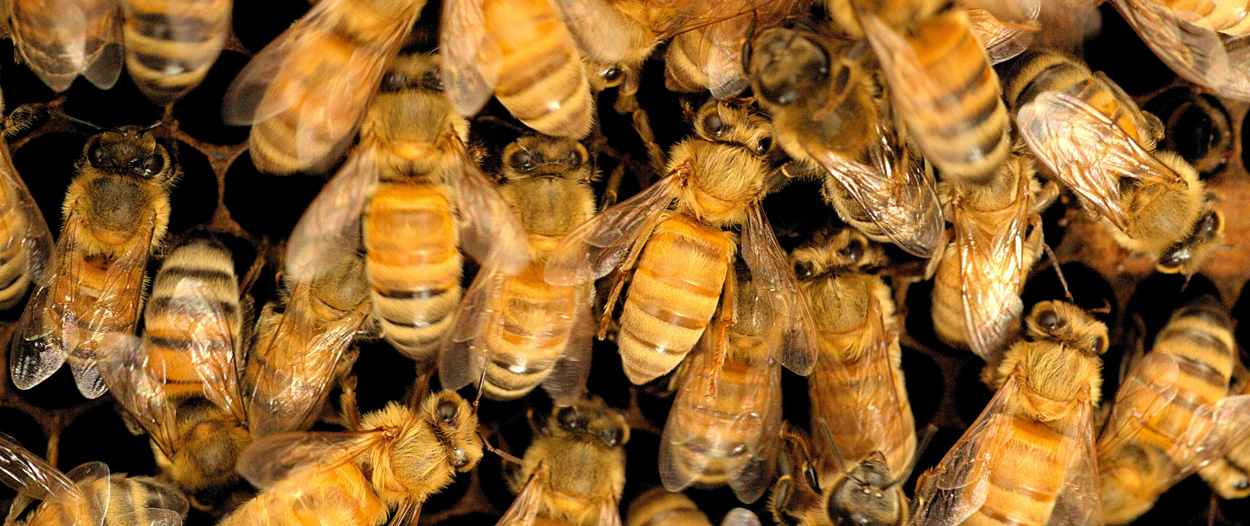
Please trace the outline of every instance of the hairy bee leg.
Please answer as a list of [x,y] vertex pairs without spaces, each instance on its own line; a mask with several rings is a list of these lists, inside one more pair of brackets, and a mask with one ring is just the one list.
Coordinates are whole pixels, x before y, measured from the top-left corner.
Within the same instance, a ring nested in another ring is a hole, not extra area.
[[656,142],[653,130],[650,124],[649,116],[645,110],[641,108],[637,99],[638,79],[636,75],[629,75],[622,83],[618,89],[618,95],[613,109],[619,114],[631,116],[632,123],[647,152],[649,161],[655,174],[665,173],[666,161],[662,150]]
[[352,430],[359,429],[360,423],[360,413],[357,403],[355,391],[358,381],[357,377],[353,375],[348,375],[340,378],[339,383],[341,392],[340,395],[340,407],[345,426]]
[[712,380],[709,384],[707,396],[711,398],[716,396],[719,374],[724,364],[727,350],[728,329],[736,323],[736,315],[737,281],[731,260],[725,283],[722,288],[721,309],[720,319],[716,329],[715,342],[712,358]]
[[610,174],[602,200],[600,208],[600,211],[605,210],[617,202],[619,190],[624,175],[625,163],[622,158]]
[[633,269],[642,250],[647,243],[658,224],[667,218],[667,214],[661,214],[658,220],[646,226],[645,230],[631,249],[619,270],[617,280],[605,304],[597,339],[603,341],[606,337],[607,328],[611,320],[611,315],[615,305],[624,286],[625,273]]

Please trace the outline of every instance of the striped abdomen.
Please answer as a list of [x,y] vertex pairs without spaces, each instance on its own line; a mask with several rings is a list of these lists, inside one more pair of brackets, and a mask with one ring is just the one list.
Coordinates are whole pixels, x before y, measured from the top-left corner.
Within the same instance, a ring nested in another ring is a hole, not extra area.
[[672,215],[657,226],[638,260],[620,318],[620,330],[618,340],[624,371],[634,385],[645,383],[667,373],[677,366],[700,338],[716,310],[735,248],[733,243],[725,232],[712,229],[682,215]]
[[[195,237],[174,249],[167,257],[153,281],[152,289],[145,313],[145,336],[150,360],[149,365],[157,377],[164,380],[167,394],[174,399],[203,396],[202,376],[196,371],[193,350],[219,356],[219,363],[233,363],[241,326],[238,285],[231,252],[217,240],[205,237]],[[221,319],[214,319],[214,310],[221,315]],[[201,329],[194,331],[187,329],[198,325]]]
[[[917,54],[928,79],[941,79],[944,91],[927,96],[927,89],[904,90],[905,96],[917,97],[917,113],[905,115],[911,135],[918,137],[924,156],[936,165],[944,176],[978,182],[989,176],[1004,160],[1010,148],[1008,116],[1002,98],[998,78],[986,59],[984,50],[976,39],[966,14],[956,9],[926,21],[907,40]],[[951,108],[942,100],[948,97],[957,99],[957,108]]]
[[503,400],[519,398],[532,390],[546,378],[568,344],[575,319],[580,314],[577,309],[586,309],[586,299],[590,292],[585,286],[557,286],[546,283],[543,278],[543,265],[532,262],[519,275],[505,278],[498,297],[492,298],[498,308],[484,324],[487,328],[480,341],[489,353],[484,389],[487,397]]
[[485,0],[483,7],[486,29],[500,49],[502,63],[497,65],[499,74],[494,93],[501,103],[516,117],[528,126],[542,133],[579,139],[588,135],[592,123],[593,103],[584,65],[579,55],[575,41],[549,0]]
[[953,243],[948,245],[935,273],[933,280],[931,315],[935,334],[943,343],[953,348],[962,349],[969,349],[968,337],[965,328],[965,314],[963,305],[962,276],[960,269],[960,255],[957,245]]
[[[118,17],[118,5],[110,0],[14,0],[11,4],[11,26],[16,46],[23,60],[49,87],[58,92],[68,89],[78,74],[84,74],[95,86],[105,89],[112,87],[120,73],[120,61],[113,63],[105,47],[120,45]],[[98,63],[102,58],[107,63]]]
[[[824,331],[820,334],[821,352],[809,379],[809,389],[814,432],[820,428],[817,419],[824,419],[843,461],[852,467],[876,451],[883,452],[890,470],[896,476],[904,472],[914,453],[916,446],[915,422],[905,388],[901,371],[893,361],[901,353],[897,338],[869,330],[866,325],[841,334]],[[866,381],[879,388],[894,390],[867,394],[876,402],[869,408],[860,394]],[[815,443],[821,462],[830,462],[837,458],[823,439]],[[870,352],[876,339],[891,337],[888,354]],[[842,473],[835,467],[834,472]]]
[[178,99],[199,84],[222,50],[229,29],[232,0],[126,0],[122,2],[126,59],[130,75],[143,93],[154,102],[162,105]]
[[[18,175],[14,172],[8,177],[0,176],[0,203],[5,203],[0,213],[0,310],[7,310],[20,302],[30,283],[30,275],[28,267],[29,246],[24,243],[29,225],[18,200],[20,190],[9,185]],[[7,152],[0,152],[0,155],[7,155]]]
[[28,526],[69,526],[75,524],[98,524],[102,513],[104,524],[112,526],[136,526],[156,524],[153,510],[171,510],[184,517],[188,510],[188,503],[177,489],[148,477],[126,477],[122,475],[113,475],[108,478],[94,478],[77,481],[78,489],[86,496],[87,508],[82,508],[70,499],[44,501],[31,517]]
[[344,462],[336,468],[313,472],[307,476],[287,478],[262,492],[236,509],[219,522],[219,526],[299,526],[313,524],[331,524],[343,526],[376,526],[386,522],[388,511],[386,506],[377,496],[355,462]]
[[1042,526],[1048,523],[1068,469],[1082,469],[1084,466],[1069,466],[1072,455],[1080,446],[1074,438],[1066,437],[1045,424],[1027,418],[997,415],[995,419],[1006,419],[1004,432],[1008,437],[995,453],[987,483],[984,504],[961,524],[972,526]]
[[385,339],[397,349],[414,360],[432,359],[452,321],[452,315],[461,298],[462,257],[457,248],[457,228],[443,186],[419,184],[379,183],[370,203],[364,223],[364,245],[366,252],[366,269],[375,313],[382,325]]

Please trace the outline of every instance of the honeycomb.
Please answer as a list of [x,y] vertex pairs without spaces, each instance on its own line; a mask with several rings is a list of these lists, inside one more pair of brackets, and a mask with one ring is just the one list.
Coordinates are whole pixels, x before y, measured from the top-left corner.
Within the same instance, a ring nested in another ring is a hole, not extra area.
[[[1250,215],[1238,211],[1250,206],[1250,155],[1244,149],[1248,103],[1215,98],[1180,80],[1146,48],[1115,11],[1103,5],[1103,31],[1087,43],[1085,57],[1093,70],[1102,70],[1167,124],[1167,148],[1206,162],[1199,167],[1226,215],[1229,248],[1214,255],[1191,284],[1180,277],[1155,275],[1149,260],[1128,255],[1069,198],[1045,213],[1045,231],[1079,304],[1087,308],[1110,307],[1101,317],[1112,328],[1113,344],[1105,359],[1106,397],[1113,396],[1120,356],[1125,346],[1125,320],[1134,312],[1157,329],[1168,314],[1160,306],[1182,296],[1216,289],[1238,320],[1250,315],[1250,299],[1239,299],[1250,273]],[[5,66],[0,82],[9,111],[23,103],[45,103],[70,115],[105,127],[162,121],[176,143],[185,174],[172,194],[171,234],[205,223],[235,236],[242,269],[260,255],[272,262],[279,246],[325,181],[318,176],[270,176],[254,169],[244,146],[248,129],[222,125],[219,108],[225,88],[250,58],[309,8],[302,0],[235,3],[233,37],[201,86],[167,110],[149,103],[125,75],[112,90],[100,91],[79,79],[66,94],[54,94],[22,65]],[[65,471],[91,459],[105,461],[114,471],[141,475],[157,473],[147,438],[131,434],[110,397],[87,401],[79,396],[66,369],[30,391],[17,391],[8,378],[7,351],[0,354],[0,429]],[[911,494],[917,474],[936,464],[993,395],[977,380],[982,364],[969,353],[946,348],[935,338],[928,311],[931,283],[922,280],[923,263],[890,247],[894,264],[886,270],[905,318],[903,368],[918,428],[932,423],[939,430],[904,489]],[[630,461],[622,509],[638,494],[661,483],[653,459],[671,399],[661,396],[663,380],[637,388],[625,380],[612,342],[596,342],[590,390],[628,413],[634,432],[626,448]],[[15,163],[51,226],[58,225],[60,203],[90,131],[56,117],[12,144]],[[488,455],[477,468],[425,504],[420,524],[493,524],[512,501],[498,456]],[[1199,478],[1191,477],[1171,489],[1136,524],[1250,525],[1250,501],[1219,501]],[[651,177],[644,150],[628,119],[613,112],[611,91],[598,101],[602,135],[589,142],[605,175],[623,168],[622,198],[630,196]],[[362,412],[380,408],[386,401],[405,397],[415,377],[411,363],[383,343],[365,341],[353,372],[362,380],[358,395]],[[797,184],[769,198],[764,204],[785,248],[791,247],[833,214],[810,187]],[[525,410],[544,411],[538,392],[518,402],[484,402],[479,415],[492,441],[517,455],[531,436]],[[681,100],[664,89],[659,60],[647,63],[640,99],[650,113],[659,144],[665,148],[690,131],[681,118]],[[487,172],[501,148],[519,133],[496,104],[487,111],[500,117],[475,123],[474,139],[484,152]],[[1054,271],[1043,259],[1024,289],[1024,304],[1063,296]],[[783,379],[785,419],[807,422],[806,380],[786,372]],[[728,488],[686,491],[714,521],[738,503]],[[203,509],[193,509],[186,522],[192,526],[210,524],[247,493],[243,491]],[[268,266],[253,292],[261,302],[272,297],[273,265]],[[0,314],[6,348],[20,309]],[[332,406],[318,427],[335,430]],[[13,498],[13,491],[0,486],[0,507]],[[762,500],[749,506],[770,522]],[[1247,325],[1236,332],[1242,345],[1250,342]],[[4,41],[0,56],[11,56],[12,43]],[[432,2],[425,13],[438,13],[440,6]]]

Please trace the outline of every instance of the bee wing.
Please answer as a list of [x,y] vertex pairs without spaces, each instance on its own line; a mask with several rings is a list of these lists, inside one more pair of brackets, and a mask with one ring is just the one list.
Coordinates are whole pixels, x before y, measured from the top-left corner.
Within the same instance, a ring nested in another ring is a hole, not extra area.
[[600,506],[597,522],[597,526],[622,526],[622,521],[620,516],[619,505],[615,498],[611,498],[603,500]]
[[[110,501],[112,484],[94,484],[93,492],[85,495],[78,502],[78,522],[87,526],[103,526]],[[99,480],[107,480],[110,476],[110,470],[104,462],[95,461],[82,464],[69,471],[65,476],[76,485],[90,481]]]
[[624,61],[633,50],[633,44],[625,31],[605,31],[601,28],[610,28],[632,23],[626,16],[615,10],[606,0],[554,0],[557,9],[579,45],[586,55],[596,61],[608,63],[618,63]]
[[549,283],[557,285],[571,285],[588,282],[605,276],[617,267],[635,243],[642,242],[658,223],[683,184],[690,169],[689,165],[682,165],[646,190],[599,213],[567,234],[550,255],[544,273],[544,279]]
[[526,483],[513,502],[495,526],[533,526],[536,520],[537,514],[542,504],[543,485],[540,474],[544,466],[540,463],[538,467],[529,476]]
[[544,389],[557,406],[568,406],[585,392],[593,354],[593,340],[596,328],[591,310],[592,295],[589,290],[589,286],[584,286],[581,294],[583,298],[578,301],[567,346],[542,384]]
[[1209,87],[1227,97],[1250,101],[1250,37],[1232,38],[1222,34],[1211,26],[1210,22],[1195,12],[1188,12],[1147,1],[1135,0],[1114,0],[1113,4],[1155,54],[1179,75],[1192,82]]
[[[1031,26],[1017,23],[1008,23],[999,19],[986,9],[966,7],[964,10],[967,14],[974,34],[985,49],[991,65],[997,64],[1015,57],[1024,52],[1032,42],[1038,27],[1035,21]],[[1033,11],[1032,20],[1037,18],[1038,11]],[[1040,10],[1040,3],[1035,4]]]
[[260,337],[252,350],[252,358],[269,365],[258,369],[259,373],[246,379],[251,390],[247,395],[248,426],[254,437],[294,430],[315,407],[329,385],[336,366],[370,309],[370,303],[366,302],[338,320],[323,322],[312,312],[314,299],[311,295],[309,282],[297,282],[293,285],[285,312],[279,315],[271,337]]
[[707,78],[707,87],[715,98],[720,99],[735,95],[750,85],[742,68],[742,48],[753,19],[748,14],[735,17],[720,21],[678,36],[678,39],[694,39],[697,44],[696,56],[692,57]]
[[96,29],[88,30],[90,34],[99,34],[98,39],[86,41],[88,48],[93,50],[87,54],[87,60],[83,75],[87,80],[101,90],[111,89],[119,78],[124,64],[123,43],[120,4],[119,0],[105,0],[102,4],[107,7],[107,13],[88,22]]
[[471,116],[477,113],[490,98],[499,75],[497,65],[502,62],[502,51],[497,43],[487,33],[483,10],[483,0],[449,0],[444,3],[441,20],[440,49],[443,61],[442,74],[446,95],[453,105],[462,115]]
[[30,62],[31,68],[47,86],[58,92],[67,90],[80,73],[100,89],[110,89],[119,77],[122,64],[120,44],[120,4],[115,0],[102,0],[87,2],[72,0],[55,0],[39,2],[16,0],[12,3],[12,19],[15,41],[23,57]]
[[[1103,451],[1113,450],[1135,439],[1141,428],[1139,423],[1151,421],[1169,406],[1178,394],[1180,366],[1176,358],[1168,353],[1149,352],[1137,359],[1118,388],[1109,418],[1104,426],[1098,441],[1098,450]],[[1169,455],[1180,453],[1179,451],[1169,451]],[[1149,382],[1143,382],[1142,378],[1150,378]]]
[[64,474],[20,445],[15,439],[0,432],[0,482],[21,494],[37,500],[56,500],[68,498],[84,499],[77,485]]
[[754,433],[747,436],[746,445],[750,456],[745,466],[731,477],[729,485],[739,500],[745,503],[752,503],[758,500],[772,484],[778,454],[780,447],[780,435],[775,431],[780,429],[782,420],[780,374],[780,366],[771,358],[753,361],[747,375],[748,380],[747,385],[756,390],[754,394],[762,399],[757,403],[749,405],[759,413],[745,417],[748,421],[758,419],[759,423],[749,423],[745,425],[754,425]]
[[1024,25],[1036,21],[1040,13],[1042,0],[958,0],[961,7],[965,12],[980,11],[1000,21],[1011,24]]
[[169,401],[163,379],[165,375],[165,362],[154,363],[138,337],[130,335],[111,335],[104,341],[110,351],[98,364],[104,381],[114,397],[134,418],[163,452],[170,457],[175,451],[175,441],[177,437],[175,405]]
[[296,473],[306,474],[334,468],[352,460],[361,454],[387,440],[394,430],[384,428],[364,431],[330,432],[295,432],[272,435],[255,440],[242,452],[236,467],[238,473],[255,486],[262,489],[268,488]]
[[758,294],[762,294],[769,308],[752,310],[754,316],[772,316],[770,323],[753,322],[750,326],[763,327],[775,326],[784,328],[787,342],[779,356],[775,357],[786,368],[797,374],[805,376],[810,372],[816,359],[818,344],[816,339],[817,329],[808,304],[800,289],[787,257],[781,249],[759,202],[747,206],[745,221],[742,226],[741,253],[752,274],[753,290]]
[[184,516],[172,510],[155,508],[141,508],[128,512],[119,513],[115,518],[120,524],[128,524],[138,526],[181,526]]
[[528,234],[521,225],[512,207],[504,201],[495,184],[489,180],[458,138],[453,138],[454,146],[461,160],[456,166],[457,170],[449,176],[449,184],[454,194],[459,230],[460,249],[484,266],[494,268],[507,275],[516,275],[530,262]]
[[[480,340],[489,331],[499,330],[502,320],[493,317],[497,302],[493,300],[501,297],[501,290],[506,277],[493,269],[483,268],[466,291],[455,313],[447,335],[444,340],[439,363],[439,380],[445,390],[455,390],[478,381],[487,364],[488,350]],[[491,320],[496,322],[494,327],[482,327]]]
[[1184,183],[1180,176],[1163,164],[1106,116],[1086,102],[1067,93],[1045,92],[1020,108],[1017,118],[1019,131],[1035,155],[1065,184],[1083,198],[1084,202],[1122,229],[1127,228],[1127,214],[1120,205],[1119,178],[1128,177],[1172,185]]
[[308,281],[324,270],[324,262],[327,257],[334,258],[347,254],[355,254],[360,245],[361,219],[370,196],[379,178],[379,171],[376,149],[363,143],[355,149],[353,153],[307,208],[292,232],[287,245],[284,268],[287,274],[297,281]]
[[[201,383],[205,397],[215,405],[236,417],[239,422],[246,422],[246,414],[240,388],[235,360],[236,353],[234,336],[239,331],[225,311],[225,302],[201,278],[190,276],[182,278],[176,283],[167,309],[173,318],[179,321],[183,333],[175,337],[179,340],[191,343],[187,355],[195,372]],[[154,327],[150,326],[146,329],[150,335]]]
[[[953,207],[956,245],[958,251],[965,330],[971,349],[989,363],[996,363],[999,354],[1019,327],[1019,320],[1024,306],[1018,294],[1029,269],[1025,261],[1025,235],[1029,226],[1040,228],[1040,218],[1029,216],[1029,199],[1021,192],[1015,206],[996,211],[983,212],[965,208],[957,204]],[[1022,186],[1019,191],[1028,192],[1027,186]]]
[[761,526],[761,522],[758,516],[754,513],[744,508],[732,508],[721,521],[720,526]]
[[1218,401],[1211,410],[1212,429],[1199,447],[1199,455],[1204,464],[1207,459],[1222,457],[1235,445],[1244,440],[1250,435],[1250,394],[1243,394],[1226,397]]
[[72,263],[79,256],[77,234],[80,227],[76,214],[70,213],[52,254],[51,267],[37,283],[18,323],[11,346],[10,367],[12,380],[19,389],[29,389],[45,380],[63,365],[68,355],[68,349],[77,344],[75,340],[65,341],[67,336],[72,338],[77,332],[66,333],[67,326],[72,332],[75,325],[69,325],[68,313],[54,305],[77,305],[78,288],[63,283],[75,284],[81,282],[80,267]]
[[1019,380],[1013,375],[1006,380],[977,419],[936,466],[920,477],[916,488],[917,508],[912,524],[916,526],[952,526],[961,523],[985,503],[991,474],[994,464],[993,458],[1011,434],[1010,417],[1011,406],[1019,391]]
[[1099,472],[1097,465],[1093,434],[1093,410],[1088,391],[1078,400],[1074,415],[1064,421],[1068,424],[1057,430],[1064,438],[1068,460],[1062,485],[1057,494],[1054,508],[1046,526],[1102,526],[1102,503]]
[[658,40],[666,40],[678,34],[706,27],[724,21],[740,17],[756,17],[762,13],[789,12],[801,5],[793,0],[780,1],[776,0],[677,0],[663,7],[667,12],[661,17],[655,17],[648,21]]
[[422,507],[423,501],[409,499],[402,502],[390,521],[387,526],[405,526],[416,525],[420,516]]
[[14,243],[21,243],[26,253],[26,273],[30,283],[39,284],[47,266],[52,253],[53,245],[52,235],[44,219],[27,187],[18,174],[7,147],[0,147],[0,182],[5,188],[1,190],[7,198],[6,210],[14,211],[21,216],[22,231],[11,236],[0,247],[0,252],[10,253]]

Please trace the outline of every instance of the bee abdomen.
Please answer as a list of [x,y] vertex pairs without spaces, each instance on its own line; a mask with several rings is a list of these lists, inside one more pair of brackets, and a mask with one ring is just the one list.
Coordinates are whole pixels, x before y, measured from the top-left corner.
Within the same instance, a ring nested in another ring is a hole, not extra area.
[[449,202],[439,187],[428,185],[400,184],[381,184],[371,201],[364,227],[365,261],[375,313],[381,322],[386,340],[406,355],[417,360],[428,359],[436,350],[451,323],[451,316],[461,297],[462,258],[457,249],[457,234]]
[[715,312],[734,246],[722,234],[677,215],[659,225],[643,251],[637,264],[620,319],[619,343],[624,370],[632,383],[641,384],[654,379],[672,370],[695,345]]
[[125,17],[124,33],[128,70],[143,93],[159,105],[176,100],[199,84],[220,53],[225,41],[230,22],[231,0],[128,0],[122,4]]
[[543,281],[540,265],[531,265],[526,271],[508,281],[499,300],[502,307],[496,315],[498,319],[486,324],[489,328],[482,338],[491,356],[487,369],[485,389],[488,397],[504,400],[524,396],[546,378],[568,343],[577,308],[582,308],[577,300],[579,293],[574,287],[552,286]]
[[979,525],[1046,525],[1055,505],[1056,498],[1064,483],[1067,469],[1083,469],[1083,466],[1069,466],[1070,451],[1078,446],[1044,424],[1023,418],[1001,417],[1011,419],[1008,425],[1013,428],[1010,437],[995,455],[994,467],[991,471],[984,504],[964,523]]
[[943,343],[953,348],[964,349],[969,348],[965,324],[962,285],[962,277],[960,272],[958,258],[952,245],[940,263],[934,277],[934,289],[932,293],[931,315],[935,334]]
[[27,249],[19,238],[10,243],[9,247],[0,253],[0,310],[7,310],[20,302],[30,282],[30,278],[27,266]]
[[[818,360],[809,380],[813,417],[824,418],[841,456],[848,462],[856,462],[877,451],[882,452],[892,473],[901,474],[913,455],[916,445],[915,424],[909,401],[901,383],[901,371],[891,371],[891,364],[878,360],[868,359],[873,355],[865,354],[861,359],[842,361],[837,366],[845,369],[851,382],[843,382],[841,375],[833,374],[833,358],[824,353]],[[897,400],[898,406],[869,413],[863,411],[860,395],[854,394],[862,391],[861,385],[869,381],[895,391],[873,394],[883,407],[886,400]],[[832,451],[821,458],[834,458]],[[858,421],[864,417],[869,417],[875,421]],[[866,434],[860,432],[865,429],[874,430]]]

